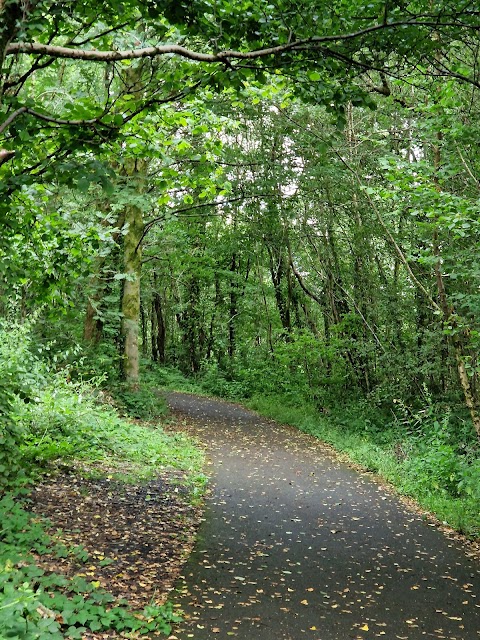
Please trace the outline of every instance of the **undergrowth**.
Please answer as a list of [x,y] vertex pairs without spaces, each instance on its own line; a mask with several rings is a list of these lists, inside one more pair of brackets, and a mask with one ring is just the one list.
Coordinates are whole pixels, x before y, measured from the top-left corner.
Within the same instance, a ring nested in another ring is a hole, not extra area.
[[109,396],[101,388],[102,378],[72,381],[67,370],[56,371],[43,360],[31,338],[30,326],[0,326],[0,640],[54,640],[62,638],[82,638],[86,631],[120,632],[134,638],[141,634],[170,634],[172,622],[179,620],[170,605],[149,606],[140,611],[131,610],[126,600],[116,599],[97,584],[80,577],[70,580],[59,574],[44,571],[37,565],[33,554],[63,557],[74,554],[77,561],[88,561],[88,555],[80,549],[67,549],[46,534],[47,523],[28,512],[28,484],[54,464],[69,465],[81,461],[83,471],[102,475],[105,469],[120,480],[139,482],[153,477],[163,470],[174,469],[181,472],[182,482],[189,486],[191,498],[195,502],[204,490],[203,454],[186,435],[166,431],[158,421],[165,415],[165,402],[157,393],[147,391],[152,400],[146,409],[151,422],[143,423],[132,420],[138,413],[134,399],[124,394],[123,417],[118,413]]
[[35,520],[25,507],[20,496],[8,492],[0,501],[0,519],[2,523],[0,549],[0,638],[15,640],[59,640],[64,638],[81,639],[87,631],[115,631],[124,633],[147,634],[154,631],[169,634],[171,630],[171,624],[179,620],[171,605],[148,606],[141,610],[131,610],[126,599],[116,599],[94,581],[88,581],[79,576],[69,579],[55,572],[46,572],[36,565],[32,552],[39,554],[75,555],[77,560],[88,561],[88,556],[77,549],[68,549],[47,535],[41,522]]

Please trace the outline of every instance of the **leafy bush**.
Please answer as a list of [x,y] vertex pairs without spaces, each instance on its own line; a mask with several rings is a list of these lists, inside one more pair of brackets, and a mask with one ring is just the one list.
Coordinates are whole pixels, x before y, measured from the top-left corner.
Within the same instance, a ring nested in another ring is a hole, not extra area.
[[115,397],[119,404],[119,408],[127,415],[131,417],[143,420],[153,420],[165,416],[168,410],[166,402],[164,398],[157,389],[152,388],[143,384],[138,390],[132,391],[128,386],[116,386],[113,390]]
[[[21,450],[23,457],[38,464],[43,464],[51,460],[72,457],[96,460],[108,458],[111,465],[126,464],[132,466],[132,473],[145,477],[153,476],[160,468],[170,467],[199,473],[202,465],[202,454],[187,437],[181,434],[168,434],[159,426],[148,427],[122,419],[110,404],[99,405],[97,401],[97,391],[86,383],[68,381],[58,375],[37,396],[36,401],[18,406],[17,411],[24,435]],[[163,409],[164,401],[158,400],[158,406]]]
[[213,362],[205,362],[200,373],[199,380],[202,389],[209,394],[230,399],[238,399],[243,398],[249,395],[248,386],[243,379],[231,379],[227,372],[221,370],[217,363]]
[[[17,484],[26,462],[43,465],[51,460],[78,457],[93,460],[112,456],[132,466],[132,473],[138,473],[143,477],[153,476],[158,468],[172,467],[200,473],[203,456],[186,436],[168,434],[159,427],[151,427],[146,438],[146,427],[134,424],[121,418],[111,405],[97,403],[101,393],[98,389],[104,378],[92,378],[90,383],[71,380],[67,370],[52,372],[41,360],[31,337],[31,326],[27,325],[0,325],[0,490]],[[153,388],[147,387],[137,394],[123,390],[125,404],[129,404],[129,412],[137,417],[153,419],[165,415],[166,402]]]
[[200,392],[201,390],[198,384],[192,379],[187,379],[180,370],[172,366],[160,366],[150,361],[142,361],[143,372],[142,377],[143,384],[147,385],[153,388],[161,388],[179,391],[192,392]]
[[1,321],[0,326],[0,492],[11,487],[18,482],[22,471],[20,464],[20,445],[23,435],[23,431],[17,419],[16,409],[19,405],[18,401],[24,403],[33,401],[37,389],[45,383],[45,370],[38,357],[34,356],[31,349],[30,325],[9,324]]
[[[31,337],[30,326],[0,326],[0,487],[4,488],[0,502],[0,638],[16,640],[59,640],[63,638],[81,639],[89,631],[115,631],[129,637],[152,633],[170,634],[171,623],[178,620],[171,606],[149,606],[140,611],[132,611],[125,600],[115,600],[112,595],[98,588],[98,583],[91,583],[78,576],[71,580],[55,573],[46,574],[35,563],[31,553],[55,555],[61,557],[72,554],[81,562],[88,559],[83,549],[68,549],[48,537],[41,522],[26,511],[19,495],[6,491],[7,487],[18,484],[19,473],[26,462],[43,465],[52,459],[74,457],[89,460],[108,459],[109,468],[120,467],[123,479],[130,471],[135,479],[155,475],[160,468],[173,467],[187,472],[193,484],[192,498],[203,490],[204,480],[200,474],[204,456],[185,435],[167,433],[159,427],[139,425],[121,418],[110,404],[99,405],[101,379],[92,379],[96,386],[79,380],[72,382],[66,370],[54,373],[41,359]],[[156,394],[150,397],[149,412],[156,417],[165,412],[165,402]],[[145,401],[145,393],[129,400],[133,408]]]

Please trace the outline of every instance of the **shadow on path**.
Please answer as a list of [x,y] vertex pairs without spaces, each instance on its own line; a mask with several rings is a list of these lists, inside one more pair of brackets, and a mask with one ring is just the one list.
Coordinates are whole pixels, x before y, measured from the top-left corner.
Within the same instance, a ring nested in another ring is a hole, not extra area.
[[201,640],[234,638],[241,640],[336,640],[385,638],[403,640],[425,639],[480,640],[480,568],[476,560],[467,556],[464,551],[372,480],[337,461],[319,441],[292,428],[278,425],[238,406],[186,394],[172,393],[167,396],[173,412],[185,416],[197,436],[207,447],[212,466],[212,490],[196,548],[186,565],[178,599],[188,618],[171,638]]

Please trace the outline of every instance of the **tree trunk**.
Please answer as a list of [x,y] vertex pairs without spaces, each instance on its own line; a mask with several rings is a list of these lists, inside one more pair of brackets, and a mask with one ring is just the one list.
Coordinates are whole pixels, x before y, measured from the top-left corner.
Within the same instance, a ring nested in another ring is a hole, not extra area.
[[230,270],[232,277],[230,284],[230,297],[229,314],[228,329],[229,333],[228,338],[228,352],[229,358],[233,358],[236,349],[235,338],[236,340],[235,327],[236,317],[238,312],[237,305],[237,294],[238,284],[236,280],[237,272],[237,262],[236,255],[234,252],[231,259]]
[[95,302],[99,302],[99,297],[95,295],[95,299],[89,298],[87,304],[84,323],[84,332],[83,336],[85,341],[92,344],[98,344],[101,338],[103,328],[103,324],[101,320],[98,316],[98,310],[94,303]]
[[142,341],[141,340],[142,346],[142,352],[144,356],[147,356],[148,333],[147,320],[147,315],[145,311],[145,308],[140,297],[140,321]]
[[[134,389],[138,388],[140,378],[139,373],[139,359],[140,298],[141,292],[140,287],[142,255],[141,243],[144,229],[143,212],[140,206],[133,204],[128,204],[125,210],[125,222],[127,227],[124,239],[124,272],[125,276],[122,299],[122,332],[124,343],[124,351],[123,370],[125,379],[129,386]],[[136,181],[137,193],[141,193],[143,185],[143,179],[146,166],[146,162],[142,160],[125,161],[124,168],[125,173]]]
[[[18,0],[0,0],[0,25],[2,25],[0,29],[0,70],[2,69],[5,57],[5,51],[10,42],[15,38],[18,31],[18,27],[22,20],[24,13],[28,11],[27,7],[28,3],[21,2]],[[0,77],[0,97],[2,94],[3,77]]]
[[286,296],[284,290],[284,280],[286,280],[287,270],[289,266],[283,254],[283,249],[275,247],[271,248],[268,244],[266,246],[269,256],[270,273],[274,290],[275,299],[281,322],[286,337],[288,338],[292,330],[290,308],[290,300],[288,296],[288,288]]
[[166,332],[165,322],[162,308],[161,295],[155,290],[153,295],[152,304],[152,334],[151,338],[152,346],[152,356],[153,360],[165,365],[165,354]]
[[124,283],[122,299],[122,332],[124,340],[124,373],[127,383],[132,387],[137,387],[139,383],[139,336],[140,302],[141,251],[139,244],[143,230],[143,218],[141,209],[134,205],[128,205],[126,212],[126,222],[128,227],[124,240],[124,272],[126,277]]
[[[440,249],[440,244],[438,234],[438,228],[435,226],[433,236],[433,252],[436,259],[434,268],[436,280],[439,303],[443,316],[444,325],[450,326],[449,340],[453,346],[456,360],[460,384],[463,392],[466,407],[468,408],[477,436],[480,438],[480,416],[478,412],[477,401],[474,395],[466,369],[465,365],[464,346],[462,336],[457,324],[454,308],[449,304],[442,271],[442,263]],[[433,146],[434,163],[435,171],[440,170],[441,158],[441,150],[440,146],[442,139],[442,133],[437,133],[437,144]],[[435,177],[438,191],[440,189],[438,182]]]

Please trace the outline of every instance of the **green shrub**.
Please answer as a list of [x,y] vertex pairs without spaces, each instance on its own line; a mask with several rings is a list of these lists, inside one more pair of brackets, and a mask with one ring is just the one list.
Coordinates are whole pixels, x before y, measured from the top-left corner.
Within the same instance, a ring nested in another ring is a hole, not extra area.
[[18,420],[17,411],[19,404],[33,401],[37,390],[45,384],[45,369],[38,358],[31,352],[31,336],[29,324],[19,325],[0,321],[0,493],[18,483],[22,476],[20,446],[23,436],[23,429]]
[[165,398],[160,394],[159,390],[143,384],[139,389],[134,391],[125,385],[118,385],[112,389],[114,396],[118,403],[120,409],[126,415],[137,419],[149,421],[163,417],[167,414],[168,410],[167,404]]

